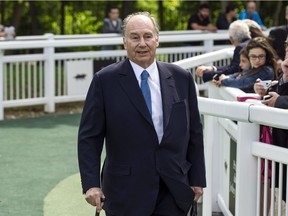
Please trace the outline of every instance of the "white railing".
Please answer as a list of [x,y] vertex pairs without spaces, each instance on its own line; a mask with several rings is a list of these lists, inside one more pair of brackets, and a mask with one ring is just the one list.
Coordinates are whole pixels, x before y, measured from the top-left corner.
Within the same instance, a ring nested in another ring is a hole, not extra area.
[[[288,111],[275,108],[269,108],[261,105],[255,101],[248,103],[235,101],[238,96],[244,93],[237,89],[221,87],[217,88],[208,82],[208,98],[199,97],[199,108],[204,117],[205,150],[207,175],[207,187],[203,199],[203,216],[210,216],[212,212],[221,212],[225,215],[248,216],[260,215],[260,159],[266,159],[266,175],[267,173],[267,160],[271,160],[273,168],[278,161],[283,165],[288,163],[288,150],[271,145],[265,145],[259,142],[259,124],[288,129],[287,120]],[[0,118],[3,119],[3,108],[7,107],[44,104],[47,111],[53,111],[56,103],[80,100],[84,99],[85,95],[68,96],[66,87],[67,81],[64,73],[65,61],[79,59],[98,59],[112,56],[120,60],[125,57],[125,51],[121,50],[113,51],[55,52],[55,48],[85,46],[97,46],[113,44],[111,38],[101,38],[101,40],[95,38],[77,39],[66,38],[62,40],[50,38],[49,40],[33,41],[17,41],[0,43],[0,49],[2,53],[0,57],[0,83],[4,84],[0,91]],[[158,48],[158,57],[168,61],[176,55],[175,60],[181,60],[174,63],[192,72],[199,64],[215,64],[224,59],[228,63],[231,57],[233,48],[208,53],[217,47],[211,47],[211,41],[220,35],[216,34],[199,34],[201,39],[205,38],[204,46],[190,47]],[[4,55],[3,50],[31,49],[44,48],[44,53],[24,55]],[[165,42],[178,40],[183,41],[190,39],[201,40],[197,36],[189,37],[186,33],[182,35],[174,35],[169,39],[168,35],[161,37]],[[271,202],[271,210],[275,205],[278,209],[278,215],[281,215],[280,203]],[[272,197],[274,193],[275,178],[272,178]],[[264,200],[267,200],[267,190],[264,196]],[[201,56],[194,52],[205,53]],[[178,57],[179,53],[187,57]],[[235,178],[230,180],[233,173]],[[267,213],[266,206],[263,213]],[[236,154],[234,160],[232,154]],[[267,176],[264,184],[267,184]]]
[[[288,149],[277,147],[273,145],[267,145],[259,142],[259,125],[266,125],[286,129],[288,129],[288,110],[266,107],[256,100],[245,102],[237,102],[237,96],[242,96],[246,94],[239,89],[224,87],[219,88],[211,83],[207,83],[208,89],[208,98],[198,97],[200,111],[204,116],[204,129],[207,187],[204,192],[203,201],[203,216],[209,216],[214,212],[221,212],[226,216],[236,215],[237,216],[259,216],[262,209],[264,216],[268,214],[270,204],[270,215],[288,215],[287,211],[284,213],[288,206],[284,206],[281,202],[281,185],[277,196],[278,201],[274,203],[274,197],[276,193],[275,184],[275,163],[279,162],[281,168],[288,163]],[[227,52],[226,55],[230,55],[231,50],[227,49],[175,62],[178,65],[186,69],[192,68],[199,64],[205,64],[216,58],[220,55],[226,57],[222,52]],[[269,194],[267,188],[268,182],[267,178],[268,160],[272,161],[271,196],[271,204],[268,200]],[[260,196],[261,186],[260,177],[261,159],[265,159],[265,168],[264,195]],[[264,207],[260,209],[261,198],[264,199]]]
[[[123,59],[127,56],[125,50],[101,51],[58,51],[62,49],[75,48],[84,50],[90,47],[94,47],[99,48],[104,45],[122,45],[122,36],[115,34],[56,36],[51,34],[47,34],[42,36],[16,37],[16,41],[0,41],[0,83],[3,84],[0,88],[0,120],[4,119],[4,108],[37,105],[45,105],[45,112],[55,112],[55,103],[61,103],[79,101],[85,100],[85,93],[73,94],[69,94],[67,86],[71,85],[68,81],[68,77],[70,73],[67,69],[67,63],[72,62],[81,62],[87,60],[95,64],[108,61],[118,61]],[[168,32],[160,32],[160,38],[161,46],[157,50],[157,59],[166,62],[172,62],[220,49],[224,47],[231,47],[231,45],[214,45],[213,40],[227,40],[228,36],[227,32],[211,33],[195,31],[170,31]],[[184,46],[183,43],[187,41],[202,41],[204,45],[194,46]],[[228,63],[230,59],[229,55],[225,62],[221,61],[211,63],[220,65]],[[24,53],[29,52],[39,52],[36,54],[13,54],[16,52]],[[88,68],[84,67],[81,72],[85,71]],[[177,44],[171,47],[170,43]],[[192,73],[194,68],[189,68]],[[226,58],[216,58],[221,60]],[[77,85],[72,87],[77,89]],[[200,83],[199,78],[196,82]]]

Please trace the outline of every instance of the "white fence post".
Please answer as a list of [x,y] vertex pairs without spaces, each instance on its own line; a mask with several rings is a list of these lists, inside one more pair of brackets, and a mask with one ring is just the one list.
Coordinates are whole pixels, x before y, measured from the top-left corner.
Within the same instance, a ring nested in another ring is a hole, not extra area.
[[253,141],[259,141],[259,125],[250,123],[238,122],[237,154],[236,175],[236,209],[235,216],[255,216],[257,207],[257,195],[256,191],[257,187],[257,159],[251,153],[251,146]]
[[4,120],[4,104],[3,106],[4,100],[3,102],[4,98],[3,96],[4,92],[4,86],[5,86],[3,82],[4,74],[4,69],[3,71],[4,67],[3,62],[2,60],[4,55],[4,51],[2,50],[0,50],[0,120]]
[[215,40],[211,39],[209,40],[204,40],[204,52],[207,53],[213,52],[214,41],[213,43],[213,41]]
[[[46,47],[48,48],[44,48],[44,52],[46,60],[45,61],[45,67],[44,71],[45,75],[44,74],[45,79],[44,84],[45,82],[45,97],[47,102],[46,102],[44,110],[46,111],[44,112],[55,112],[55,100],[54,102],[55,94],[55,57],[54,59],[55,52],[55,48],[53,47]],[[48,37],[48,40],[54,40],[54,35],[50,33],[50,37],[48,34],[44,35]]]
[[219,130],[220,128],[216,117],[206,115],[204,118],[204,123],[205,131],[204,129],[205,145],[205,155],[206,171],[206,175],[207,187],[204,189],[202,215],[205,216],[212,215],[212,212],[222,212],[217,204],[217,195],[219,191],[219,188],[221,184],[221,178],[219,178],[223,164],[221,164],[220,156],[221,154],[221,149],[218,142],[216,142],[220,140],[219,135]]
[[[217,203],[217,195],[219,192],[219,188],[221,184],[221,178],[219,178],[220,174],[218,173],[222,173],[223,165],[220,158],[221,153],[222,149],[220,147],[220,143],[216,142],[220,140],[220,129],[217,118],[212,116],[206,115],[204,117],[204,126],[205,148],[205,155],[206,171],[206,175],[207,187],[204,189],[202,215],[205,216],[212,215],[212,212],[221,212],[221,211]],[[209,98],[219,98],[219,96],[215,90],[213,89],[213,85],[209,84],[208,87]]]

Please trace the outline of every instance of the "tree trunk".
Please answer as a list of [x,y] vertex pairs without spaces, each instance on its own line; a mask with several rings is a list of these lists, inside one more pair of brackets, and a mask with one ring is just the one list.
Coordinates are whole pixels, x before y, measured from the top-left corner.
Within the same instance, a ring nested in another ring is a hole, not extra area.
[[65,1],[61,1],[61,16],[60,25],[61,31],[60,29],[61,33],[59,34],[65,35]]
[[278,26],[279,24],[279,15],[281,11],[282,7],[282,0],[279,0],[277,3],[276,9],[274,14],[273,19],[274,20],[272,25],[274,26]]
[[17,32],[17,29],[20,23],[21,14],[23,10],[23,2],[20,2],[16,1],[14,2],[13,3],[13,13],[12,13],[13,15],[11,19],[11,22],[6,24],[6,26],[13,25],[15,28]]
[[5,17],[5,1],[1,1],[1,23],[0,24],[5,25],[5,19],[4,21]]
[[122,11],[120,15],[123,19],[128,15],[132,13],[135,8],[135,3],[137,2],[133,1],[122,1]]
[[38,28],[36,27],[38,27],[37,23],[38,25],[37,16],[37,8],[34,1],[30,1],[29,4],[29,11],[31,19],[31,30],[30,34],[33,35],[37,35],[38,33]]
[[160,28],[163,32],[165,30],[164,19],[164,13],[163,0],[158,0],[158,10],[159,14],[158,12],[159,18]]
[[227,5],[230,3],[226,1],[221,1],[221,12],[224,13],[225,13]]

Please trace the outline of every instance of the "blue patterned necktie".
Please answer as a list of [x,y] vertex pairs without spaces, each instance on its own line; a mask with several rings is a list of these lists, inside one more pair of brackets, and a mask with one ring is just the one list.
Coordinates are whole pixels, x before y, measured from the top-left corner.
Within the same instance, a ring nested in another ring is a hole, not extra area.
[[141,74],[141,90],[145,100],[146,104],[151,115],[152,115],[152,111],[151,94],[150,89],[148,84],[148,80],[149,74],[145,69]]

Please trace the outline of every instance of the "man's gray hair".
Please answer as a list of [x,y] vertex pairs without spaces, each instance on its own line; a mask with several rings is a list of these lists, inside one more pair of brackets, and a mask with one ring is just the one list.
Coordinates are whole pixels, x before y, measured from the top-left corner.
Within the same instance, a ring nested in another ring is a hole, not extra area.
[[245,39],[247,38],[251,38],[249,28],[247,24],[244,21],[240,20],[236,20],[230,24],[228,32],[229,32],[229,35],[234,41],[241,42]]
[[150,13],[145,11],[146,12],[139,12],[133,13],[127,16],[123,21],[122,30],[124,39],[126,35],[126,27],[131,18],[138,15],[142,15],[148,17],[152,22],[154,26],[157,37],[159,37],[159,28],[158,24],[156,20]]

